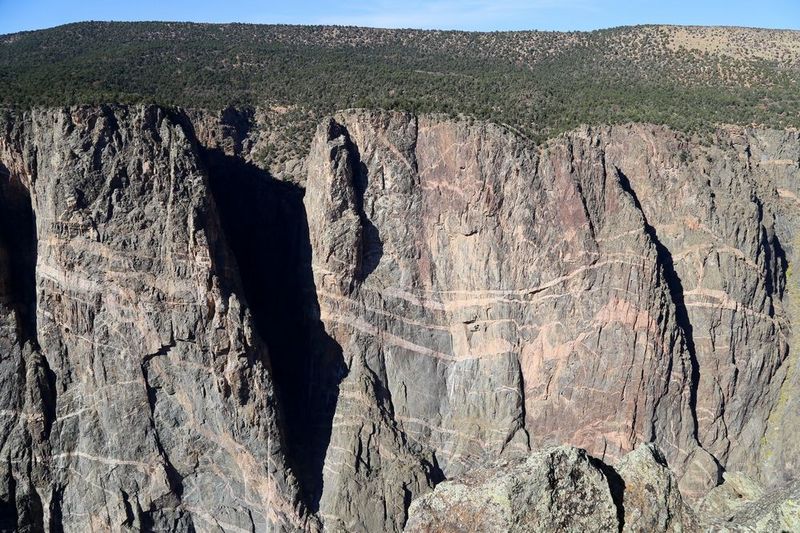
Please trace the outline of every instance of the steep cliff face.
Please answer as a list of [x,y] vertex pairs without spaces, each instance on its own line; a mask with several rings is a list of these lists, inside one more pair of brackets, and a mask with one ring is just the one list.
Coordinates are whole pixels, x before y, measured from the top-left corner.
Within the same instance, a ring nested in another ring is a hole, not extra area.
[[[569,134],[538,150],[499,127],[383,113],[352,112],[339,115],[319,131],[309,159],[306,202],[313,253],[315,281],[326,331],[341,345],[349,373],[343,383],[377,379],[380,393],[361,402],[390,405],[395,427],[406,439],[403,445],[453,478],[492,458],[566,441],[612,463],[641,442],[656,441],[679,476],[684,495],[693,500],[721,481],[722,469],[746,471],[768,482],[793,474],[791,432],[772,430],[773,421],[792,413],[779,399],[786,396],[790,329],[787,311],[786,271],[795,229],[798,134],[723,128],[703,144],[663,128],[640,126],[588,129]],[[369,476],[368,469],[341,474],[341,466],[369,450],[361,414],[342,402],[337,410],[326,465],[328,478]],[[347,520],[351,511],[323,496],[327,514]],[[376,497],[374,486],[359,482],[364,500]],[[377,447],[396,459],[398,447]]]
[[[16,316],[4,312],[3,395],[5,505],[17,508],[16,523],[34,530],[205,529],[248,530],[270,526],[292,530],[306,526],[295,480],[286,467],[267,349],[255,331],[243,297],[236,264],[222,234],[208,181],[192,142],[178,124],[158,108],[38,110],[6,120],[0,146],[5,193],[27,198],[36,229],[23,227],[4,206],[5,259],[13,261],[5,287],[19,287],[19,263],[35,266],[35,290],[13,291],[4,306],[17,310]],[[13,263],[21,245],[35,250],[34,262],[27,256]],[[35,329],[29,330],[25,309],[35,309]],[[12,242],[21,235],[29,241],[21,244]]]
[[[800,202],[800,139],[798,133],[723,127],[711,137],[690,137],[659,127],[636,125],[576,130],[539,147],[500,126],[384,112],[342,111],[317,128],[308,158],[285,167],[279,181],[254,163],[254,150],[272,135],[247,113],[167,112],[155,107],[100,107],[7,113],[0,122],[0,463],[0,527],[26,529],[300,530],[397,531],[405,526],[410,504],[445,479],[465,479],[482,464],[512,464],[550,445],[571,444],[631,475],[632,485],[653,483],[627,454],[642,443],[656,443],[657,473],[667,462],[676,478],[657,477],[676,509],[674,483],[692,504],[736,470],[769,487],[796,478],[796,437],[798,376],[791,331],[796,280],[791,273]],[[658,513],[640,519],[663,523]]]

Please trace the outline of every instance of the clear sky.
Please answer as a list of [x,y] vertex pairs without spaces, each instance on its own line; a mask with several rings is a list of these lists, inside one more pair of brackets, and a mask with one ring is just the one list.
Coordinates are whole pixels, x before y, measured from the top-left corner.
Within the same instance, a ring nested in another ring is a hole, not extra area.
[[586,30],[624,25],[652,23],[706,25],[724,25],[800,29],[800,0],[454,0],[119,0],[0,0],[0,34],[48,27],[83,20],[158,20],[212,22],[288,23],[297,24],[339,24],[369,26],[483,30],[507,30],[530,29],[555,30]]

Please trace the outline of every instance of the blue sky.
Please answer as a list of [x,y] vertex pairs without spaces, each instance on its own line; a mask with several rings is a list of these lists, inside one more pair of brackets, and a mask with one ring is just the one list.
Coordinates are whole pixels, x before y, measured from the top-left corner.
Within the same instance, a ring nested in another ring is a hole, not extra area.
[[800,29],[800,0],[434,0],[92,0],[0,0],[0,34],[47,27],[82,20],[187,20],[202,22],[231,22],[358,25],[367,26],[486,30],[540,29],[545,30],[586,30],[623,25],[651,23],[707,25],[729,25]]

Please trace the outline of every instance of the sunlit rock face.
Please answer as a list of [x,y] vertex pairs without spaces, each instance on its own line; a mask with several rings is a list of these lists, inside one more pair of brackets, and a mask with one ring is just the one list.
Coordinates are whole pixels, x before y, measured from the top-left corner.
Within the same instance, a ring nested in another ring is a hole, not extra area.
[[[501,126],[390,112],[345,111],[323,122],[294,179],[279,181],[243,156],[255,131],[248,113],[185,113],[148,106],[72,108],[6,113],[0,121],[0,449],[0,526],[21,529],[301,530],[400,531],[407,522],[409,506],[445,479],[457,481],[485,464],[515,464],[552,445],[570,444],[623,471],[633,449],[654,442],[654,469],[665,500],[696,503],[729,472],[741,472],[768,490],[796,477],[797,378],[791,328],[797,280],[791,276],[799,209],[800,143],[798,133],[725,127],[709,136],[687,136],[662,127],[635,125],[579,129],[538,146]],[[665,527],[658,512],[642,519]]]
[[499,531],[518,532],[555,530],[569,532],[695,532],[701,529],[695,514],[682,499],[677,482],[660,452],[653,444],[643,444],[622,458],[616,470],[582,450],[566,446],[546,448],[530,454],[523,460],[499,460],[475,469],[457,480],[441,483],[431,492],[413,502],[405,531],[422,533],[446,531],[462,531],[466,532]]
[[[355,111],[340,114],[320,128],[307,163],[306,201],[316,290],[326,331],[337,341],[349,372],[342,387],[365,379],[378,384],[357,395],[362,404],[387,407],[393,423],[380,426],[405,436],[393,446],[368,446],[371,424],[347,400],[336,409],[325,475],[330,482],[354,475],[365,500],[381,493],[363,479],[373,474],[351,458],[378,453],[394,460],[411,450],[451,479],[490,459],[567,442],[611,463],[643,442],[656,442],[676,472],[684,495],[692,501],[720,482],[723,469],[745,470],[772,482],[793,475],[793,438],[772,426],[794,413],[783,400],[791,389],[790,322],[787,274],[797,214],[798,139],[795,133],[722,128],[710,139],[689,138],[664,128],[640,125],[579,130],[537,148],[500,127],[399,114]],[[347,510],[334,492],[322,495],[329,516],[362,520],[358,510]],[[414,474],[401,481],[418,487]]]

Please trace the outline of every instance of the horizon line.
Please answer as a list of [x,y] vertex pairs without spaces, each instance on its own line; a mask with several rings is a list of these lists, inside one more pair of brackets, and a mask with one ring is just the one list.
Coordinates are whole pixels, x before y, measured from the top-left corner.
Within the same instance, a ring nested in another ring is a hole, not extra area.
[[235,25],[248,26],[281,27],[312,28],[336,28],[393,31],[442,32],[475,34],[510,33],[554,33],[559,34],[590,33],[629,28],[658,27],[710,29],[736,29],[800,33],[800,29],[781,27],[745,26],[737,25],[672,24],[668,23],[646,22],[635,24],[626,24],[617,26],[599,27],[592,29],[560,30],[540,29],[535,28],[507,30],[483,30],[407,27],[396,27],[364,26],[353,24],[318,24],[228,21],[230,22],[211,22],[184,20],[114,20],[88,19],[77,21],[67,22],[53,26],[29,29],[23,29],[7,33],[0,34],[0,37],[45,31],[76,25],[97,23],[104,24],[178,24],[216,26],[231,26]]

